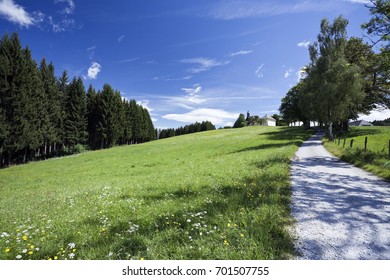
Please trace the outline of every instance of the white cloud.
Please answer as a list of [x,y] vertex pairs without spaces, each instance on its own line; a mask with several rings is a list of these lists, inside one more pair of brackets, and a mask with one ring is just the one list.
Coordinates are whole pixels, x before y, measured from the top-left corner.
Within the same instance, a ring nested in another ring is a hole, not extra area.
[[373,111],[368,115],[359,115],[359,119],[362,119],[371,122],[375,120],[382,120],[386,119],[390,117],[390,111],[389,109],[386,109],[382,110],[377,110]]
[[302,79],[306,77],[307,73],[306,70],[306,66],[302,66],[296,73],[297,80],[298,82]]
[[308,48],[310,44],[310,41],[303,41],[301,42],[300,42],[296,45],[299,47]]
[[255,74],[258,78],[262,78],[264,76],[263,72],[264,70],[264,64],[262,64],[256,69]]
[[125,37],[125,35],[121,35],[118,39],[118,41],[119,43],[123,41]]
[[218,126],[223,126],[229,124],[238,117],[239,113],[233,113],[229,112],[219,109],[199,108],[186,113],[180,114],[169,114],[162,116],[163,118],[180,122],[189,123],[200,122],[205,121],[209,121]]
[[241,50],[237,52],[235,52],[230,54],[230,56],[234,57],[235,56],[241,55],[245,55],[249,54],[253,52],[253,50]]
[[[35,24],[37,21],[34,17],[25,10],[25,8],[19,5],[15,4],[13,0],[0,0],[0,15],[4,17],[8,20],[21,26],[23,26],[27,27]],[[43,14],[39,12],[40,18],[41,18]]]
[[201,58],[191,58],[183,59],[179,62],[189,64],[197,64],[198,66],[194,68],[190,68],[186,70],[193,74],[199,73],[205,71],[207,71],[214,67],[226,65],[230,63],[230,61],[221,62],[214,59],[199,57]]
[[292,75],[293,71],[294,71],[293,68],[290,67],[290,68],[286,70],[284,74],[284,78],[287,78]]
[[154,110],[150,107],[149,103],[150,105],[150,101],[148,100],[140,100],[142,101],[138,101],[137,104],[140,105],[144,108],[148,110],[150,114],[150,112]]
[[88,69],[88,78],[91,79],[96,79],[99,72],[101,72],[101,68],[102,68],[100,64],[96,62],[92,62],[91,66]]
[[9,21],[17,24],[24,27],[37,26],[43,29],[48,26],[50,26],[51,30],[56,33],[65,31],[69,29],[76,26],[75,20],[69,17],[73,13],[75,9],[75,5],[73,0],[55,0],[54,2],[55,4],[64,3],[62,10],[58,11],[54,15],[47,15],[41,12],[42,11],[27,12],[25,8],[15,3],[14,0],[0,0],[0,16],[5,18]]

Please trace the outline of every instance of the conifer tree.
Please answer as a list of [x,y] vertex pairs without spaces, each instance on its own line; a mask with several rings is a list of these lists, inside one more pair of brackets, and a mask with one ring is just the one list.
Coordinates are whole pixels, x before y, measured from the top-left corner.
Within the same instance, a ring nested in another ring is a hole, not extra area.
[[88,137],[87,126],[87,114],[86,99],[86,95],[83,83],[81,79],[74,77],[71,83],[67,87],[65,98],[65,120],[64,124],[65,136],[65,144],[71,147],[77,144],[85,144]]
[[98,134],[99,122],[98,100],[98,96],[95,89],[90,85],[87,91],[87,105],[88,117],[87,115],[88,121],[88,131],[89,139],[88,141],[89,145],[92,149],[96,149],[100,147],[99,144]]
[[46,133],[44,136],[45,144],[44,153],[45,155],[47,151],[50,155],[52,148],[56,150],[57,144],[61,142],[62,136],[63,123],[62,104],[62,94],[58,86],[58,82],[56,78],[53,64],[51,62],[48,66],[45,59],[42,59],[40,67],[40,72],[41,78],[43,85],[45,97],[45,103],[44,101],[45,110],[47,113],[47,126]]

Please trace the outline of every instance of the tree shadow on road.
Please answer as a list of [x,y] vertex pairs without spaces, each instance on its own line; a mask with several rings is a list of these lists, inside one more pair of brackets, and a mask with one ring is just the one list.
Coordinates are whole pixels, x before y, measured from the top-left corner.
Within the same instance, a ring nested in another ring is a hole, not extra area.
[[390,259],[390,184],[371,175],[361,176],[355,172],[355,167],[332,158],[310,158],[292,162],[293,198],[292,211],[297,221],[298,234],[302,230],[311,233],[302,235],[297,244],[297,250],[303,254],[302,258],[307,259]]

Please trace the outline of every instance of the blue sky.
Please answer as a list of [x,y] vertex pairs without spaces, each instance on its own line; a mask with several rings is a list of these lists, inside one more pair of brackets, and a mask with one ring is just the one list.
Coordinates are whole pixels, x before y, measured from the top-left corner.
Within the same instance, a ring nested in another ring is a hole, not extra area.
[[[232,125],[239,113],[249,110],[252,115],[277,114],[281,98],[297,83],[300,68],[309,62],[308,45],[317,39],[321,19],[325,17],[332,21],[341,14],[349,20],[348,35],[362,37],[364,33],[359,26],[370,19],[369,10],[364,6],[365,0],[293,0],[289,1],[237,0],[212,1],[200,0],[110,0],[44,0],[40,1],[24,0],[0,0],[0,30],[4,33],[18,32],[23,45],[28,45],[38,63],[43,57],[54,63],[58,77],[66,68],[70,77],[82,76],[86,87],[90,84],[100,90],[105,82],[119,90],[124,98],[135,99],[150,110],[156,128],[177,127],[197,121],[210,120],[217,126]],[[389,110],[363,117],[368,120],[382,119],[390,116]]]

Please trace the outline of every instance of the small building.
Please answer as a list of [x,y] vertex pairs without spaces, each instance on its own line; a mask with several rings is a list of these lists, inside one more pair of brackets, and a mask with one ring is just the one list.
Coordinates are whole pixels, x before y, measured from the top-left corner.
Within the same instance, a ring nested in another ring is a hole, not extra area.
[[359,121],[349,122],[349,126],[373,126],[372,124],[364,120],[357,120]]
[[270,116],[266,114],[265,116],[261,118],[262,120],[263,125],[266,126],[276,126],[276,120]]

